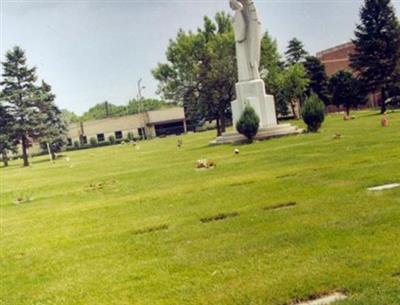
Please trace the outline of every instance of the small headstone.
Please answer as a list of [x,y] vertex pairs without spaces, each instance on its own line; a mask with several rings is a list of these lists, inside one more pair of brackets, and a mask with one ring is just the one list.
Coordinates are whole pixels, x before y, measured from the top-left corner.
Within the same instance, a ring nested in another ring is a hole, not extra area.
[[347,296],[341,293],[333,293],[333,294],[325,296],[315,299],[307,301],[300,303],[294,303],[297,305],[327,305],[332,304],[338,301],[344,300],[348,297]]
[[377,186],[373,187],[367,189],[370,191],[376,191],[374,192],[380,191],[394,189],[400,187],[400,183],[391,183],[393,184],[388,184],[380,186]]
[[388,127],[389,126],[389,122],[387,118],[385,117],[383,117],[381,121],[381,126],[384,127]]

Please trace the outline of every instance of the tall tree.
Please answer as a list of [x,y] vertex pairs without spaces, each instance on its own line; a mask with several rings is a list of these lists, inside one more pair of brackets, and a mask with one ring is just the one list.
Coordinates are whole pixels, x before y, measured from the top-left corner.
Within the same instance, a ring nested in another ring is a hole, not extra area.
[[278,97],[284,100],[288,104],[290,105],[293,114],[295,118],[299,118],[300,115],[298,109],[305,95],[305,91],[309,83],[304,66],[300,63],[290,66],[281,72],[279,76],[278,83],[279,93]]
[[318,97],[318,98],[328,105],[329,101],[327,88],[328,82],[328,78],[325,70],[325,66],[322,63],[317,57],[313,56],[307,56],[305,60],[304,65],[308,77],[310,81],[308,87],[306,91],[307,96],[311,96],[314,92]]
[[12,134],[13,118],[8,112],[7,106],[0,102],[0,151],[5,168],[8,166],[8,151],[16,152],[16,143],[12,139]]
[[395,14],[395,10],[390,0],[366,0],[360,12],[361,22],[357,27],[355,33],[356,38],[353,41],[356,47],[355,52],[351,57],[351,67],[359,73],[359,78],[370,92],[380,91],[382,96],[381,111],[383,114],[386,110],[384,101],[387,96],[387,90],[395,80],[394,74],[397,66],[400,60],[400,29],[399,22]]
[[203,26],[196,33],[180,30],[175,40],[171,40],[166,53],[168,62],[157,66],[152,72],[154,76],[159,82],[159,91],[163,94],[164,98],[182,102],[187,116],[190,121],[196,123],[215,120],[217,124],[217,132],[219,136],[225,129],[225,118],[231,116],[230,103],[234,98],[234,89],[237,78],[235,59],[235,44],[230,17],[224,13],[218,13],[213,21],[205,16]]
[[39,89],[40,98],[40,102],[39,107],[44,115],[43,119],[43,123],[45,126],[46,132],[38,139],[41,143],[44,148],[49,148],[51,154],[52,160],[56,160],[56,153],[60,151],[62,147],[66,144],[65,140],[67,129],[67,123],[64,119],[62,112],[56,105],[54,102],[56,96],[52,93],[50,85],[43,81]]
[[19,47],[15,47],[6,53],[6,61],[2,63],[3,67],[3,81],[0,83],[2,87],[2,99],[7,105],[14,121],[12,133],[12,138],[21,143],[24,166],[29,166],[28,151],[31,141],[41,137],[46,130],[43,121],[44,116],[39,108],[40,100],[38,96],[38,88],[34,85],[37,78],[35,73],[36,69],[27,67],[25,52]]
[[366,97],[365,90],[362,86],[362,82],[353,76],[351,72],[345,71],[339,71],[329,79],[329,90],[331,94],[333,104],[337,106],[337,107],[344,106],[347,115],[350,115],[350,107],[355,107],[366,102]]
[[288,44],[287,51],[285,52],[287,63],[290,65],[295,64],[301,62],[303,62],[306,56],[307,56],[307,52],[305,50],[302,42],[296,38],[291,39]]

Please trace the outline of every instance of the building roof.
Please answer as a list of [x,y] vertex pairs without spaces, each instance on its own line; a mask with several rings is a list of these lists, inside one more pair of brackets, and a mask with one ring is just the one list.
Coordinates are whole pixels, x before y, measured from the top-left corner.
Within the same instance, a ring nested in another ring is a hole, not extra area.
[[176,107],[172,108],[169,108],[160,110],[152,111],[147,112],[148,119],[148,123],[151,124],[170,122],[176,121],[180,121],[185,119],[184,109],[181,107]]
[[355,47],[354,46],[353,42],[347,42],[342,44],[323,50],[319,52],[317,52],[316,56],[319,58],[323,57],[323,56],[337,51],[346,49],[351,48]]

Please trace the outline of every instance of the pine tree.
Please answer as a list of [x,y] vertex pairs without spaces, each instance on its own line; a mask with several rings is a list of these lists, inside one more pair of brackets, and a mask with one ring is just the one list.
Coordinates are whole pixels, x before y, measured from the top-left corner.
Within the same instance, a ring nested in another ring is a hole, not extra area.
[[0,102],[0,151],[5,168],[8,166],[8,151],[16,152],[16,143],[12,139],[11,132],[13,124],[13,118],[8,112],[7,106]]
[[328,79],[327,75],[325,71],[325,67],[322,63],[317,57],[311,56],[307,56],[304,65],[308,77],[310,82],[306,91],[306,95],[310,97],[314,92],[318,97],[318,98],[328,105],[329,100],[327,91]]
[[3,81],[0,83],[2,87],[2,100],[8,107],[9,113],[13,118],[12,135],[12,139],[19,142],[22,147],[22,154],[24,166],[29,166],[28,154],[27,150],[30,145],[32,140],[39,138],[45,131],[45,126],[42,121],[44,117],[39,107],[40,101],[38,97],[38,89],[35,85],[36,77],[36,68],[28,68],[24,51],[19,47],[15,47],[6,53],[6,61],[2,63],[3,67]]
[[41,111],[44,115],[43,119],[43,123],[46,127],[46,131],[39,140],[45,147],[47,150],[47,144],[50,149],[50,152],[53,160],[55,160],[55,153],[60,151],[65,144],[65,135],[67,131],[67,124],[63,117],[62,111],[55,105],[54,101],[56,96],[52,93],[50,85],[43,81],[39,89],[40,97],[40,102],[39,106]]
[[307,56],[307,52],[305,50],[302,42],[296,38],[292,38],[294,39],[290,40],[288,45],[287,50],[285,53],[288,65],[289,64],[290,65],[298,63],[304,61],[305,57]]
[[399,23],[396,17],[394,8],[390,0],[365,0],[365,3],[360,12],[361,22],[357,27],[355,33],[356,39],[353,41],[356,47],[356,51],[351,57],[351,67],[359,73],[359,78],[370,92],[380,91],[382,95],[381,113],[386,111],[384,102],[388,88],[392,85],[395,80],[394,74],[397,66],[400,60],[400,28]]

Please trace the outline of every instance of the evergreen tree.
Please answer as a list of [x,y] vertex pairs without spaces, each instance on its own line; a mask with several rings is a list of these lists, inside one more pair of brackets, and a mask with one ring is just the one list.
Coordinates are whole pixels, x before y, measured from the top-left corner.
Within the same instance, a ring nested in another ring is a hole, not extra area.
[[311,56],[307,56],[304,65],[308,77],[310,81],[307,89],[306,90],[306,95],[310,97],[314,92],[318,97],[318,98],[326,104],[330,103],[329,102],[327,87],[328,83],[328,79],[327,75],[325,71],[325,67],[322,63],[317,57]]
[[366,97],[365,90],[362,86],[361,81],[354,77],[351,72],[345,71],[340,71],[333,75],[329,81],[329,89],[332,97],[332,101],[337,107],[344,106],[346,110],[346,114],[349,115],[351,107],[355,107],[366,102]]
[[382,96],[381,113],[386,112],[384,101],[387,96],[388,88],[396,81],[395,74],[396,67],[400,60],[400,29],[398,20],[396,17],[394,8],[390,0],[365,0],[365,3],[360,12],[361,22],[357,27],[355,33],[356,39],[353,41],[356,47],[356,51],[351,57],[351,65],[359,74],[360,80],[365,84],[366,88],[370,92],[380,91]]
[[8,166],[8,151],[16,152],[16,143],[12,139],[12,135],[11,137],[13,122],[13,118],[8,112],[7,106],[0,102],[0,151],[5,168]]
[[296,38],[292,38],[294,39],[290,40],[288,45],[287,50],[285,53],[287,62],[290,65],[295,64],[301,62],[303,62],[306,56],[307,56],[307,52],[305,50],[302,42]]
[[55,153],[60,151],[65,144],[65,137],[67,130],[67,124],[64,118],[61,110],[55,105],[54,101],[56,96],[52,93],[50,85],[43,81],[39,89],[40,97],[40,102],[39,107],[44,115],[43,120],[43,124],[45,125],[46,131],[40,138],[39,140],[41,143],[43,148],[47,149],[47,144],[50,149],[50,151],[53,161],[56,157]]
[[27,150],[31,143],[31,141],[41,137],[46,130],[43,121],[44,116],[39,108],[40,100],[38,96],[38,89],[35,85],[36,77],[35,68],[28,68],[24,51],[19,47],[15,47],[6,53],[6,61],[2,63],[3,67],[3,81],[0,83],[2,87],[2,100],[7,104],[9,111],[13,118],[12,139],[19,142],[22,147],[22,154],[24,166],[29,166],[28,154]]

